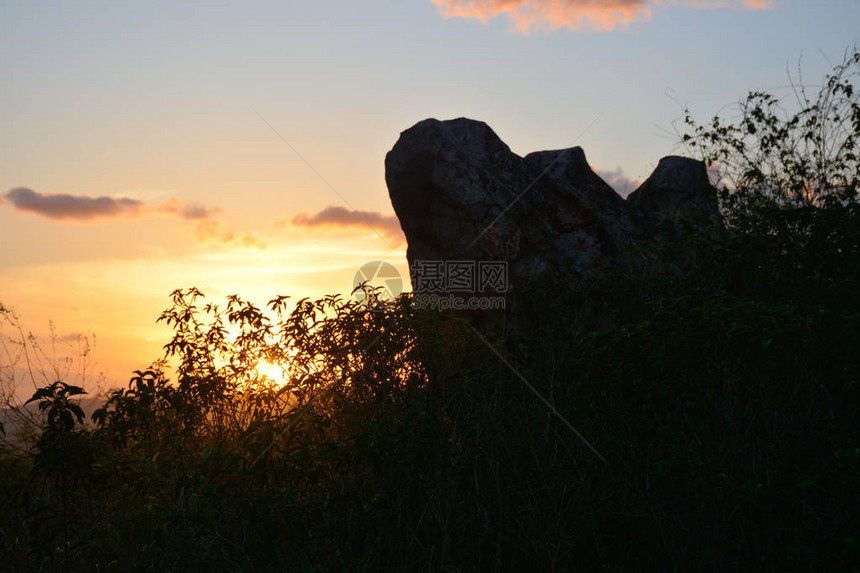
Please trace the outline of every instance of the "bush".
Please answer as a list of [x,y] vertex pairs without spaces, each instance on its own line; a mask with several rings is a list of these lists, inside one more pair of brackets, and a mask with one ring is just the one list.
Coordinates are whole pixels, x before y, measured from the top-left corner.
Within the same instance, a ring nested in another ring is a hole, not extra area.
[[729,223],[735,225],[763,208],[839,205],[856,200],[860,175],[860,95],[854,83],[860,70],[860,52],[855,48],[829,73],[815,96],[808,95],[806,86],[790,80],[797,109],[789,111],[782,100],[767,92],[753,91],[733,109],[737,114],[730,120],[715,115],[709,125],[699,125],[693,118],[686,108],[684,122],[688,131],[681,136],[681,141],[709,165],[718,167],[724,183],[720,197],[721,208]]

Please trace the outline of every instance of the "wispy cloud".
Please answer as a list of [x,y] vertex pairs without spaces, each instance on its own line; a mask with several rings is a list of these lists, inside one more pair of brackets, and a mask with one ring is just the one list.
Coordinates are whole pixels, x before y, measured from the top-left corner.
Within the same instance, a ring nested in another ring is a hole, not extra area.
[[617,192],[620,196],[625,197],[639,187],[641,183],[637,178],[629,178],[625,175],[620,167],[613,170],[600,170],[592,167],[593,170]]
[[36,214],[54,220],[90,221],[96,219],[110,219],[140,216],[145,208],[145,203],[136,199],[122,198],[78,196],[66,194],[43,193],[24,187],[10,190],[5,196],[17,210]]
[[503,14],[510,22],[512,29],[525,35],[535,31],[552,32],[562,28],[579,31],[583,30],[606,31],[624,28],[635,22],[651,20],[653,6],[682,6],[711,9],[724,8],[754,10],[773,8],[774,0],[430,0],[437,6],[444,17],[472,18],[484,22]]
[[119,197],[92,197],[85,195],[76,195],[35,191],[28,188],[21,187],[10,190],[5,196],[17,211],[27,212],[57,221],[89,222],[99,220],[130,218],[159,213],[173,215],[186,220],[207,219],[217,212],[217,209],[195,204],[188,204],[180,199],[172,197],[157,205],[151,206],[138,199]]
[[219,212],[219,208],[207,207],[196,203],[188,204],[176,197],[171,197],[163,202],[154,209],[158,212],[176,215],[186,220],[194,220],[209,219],[215,214]]
[[197,223],[193,236],[198,243],[207,244],[213,244],[229,246],[239,246],[249,248],[265,249],[266,245],[259,237],[255,235],[226,230],[221,222],[210,220],[202,220]]
[[[313,228],[318,227],[336,229],[340,228],[368,230],[368,224],[394,246],[403,243],[404,237],[398,220],[395,215],[388,215],[373,211],[358,210],[354,211],[341,206],[330,206],[314,214],[304,213],[296,215],[289,221],[292,225]],[[277,225],[284,226],[287,221],[280,221]]]
[[[224,224],[212,218],[221,210],[195,203],[188,203],[176,197],[171,197],[157,204],[149,204],[137,199],[49,193],[21,187],[13,189],[7,193],[5,197],[16,210],[31,213],[53,221],[86,223],[122,219],[129,219],[152,215],[167,215],[187,221],[197,222],[191,236],[197,243],[245,247],[262,249],[267,247],[258,236],[225,229]],[[0,196],[0,204],[4,196]]]

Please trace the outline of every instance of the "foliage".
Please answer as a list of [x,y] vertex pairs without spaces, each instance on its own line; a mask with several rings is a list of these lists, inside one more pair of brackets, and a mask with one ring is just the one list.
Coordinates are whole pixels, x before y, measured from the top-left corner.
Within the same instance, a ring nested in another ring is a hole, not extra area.
[[782,99],[763,91],[753,91],[733,109],[738,113],[732,120],[715,115],[709,125],[698,124],[686,108],[684,122],[689,132],[682,134],[682,141],[707,163],[718,167],[725,183],[720,196],[722,210],[732,224],[762,208],[816,206],[842,204],[856,199],[860,177],[860,94],[855,85],[860,69],[860,51],[854,49],[827,75],[817,94],[810,97],[804,84],[791,81],[796,109],[790,112]]
[[76,423],[83,424],[84,412],[80,406],[70,401],[71,396],[86,394],[85,390],[81,387],[69,385],[61,381],[55,381],[51,385],[38,389],[26,403],[38,401],[39,410],[47,413],[47,429],[59,433],[68,433],[73,429]]
[[[2,548],[19,570],[214,571],[356,571],[565,569],[710,570],[753,567],[769,570],[850,569],[860,558],[853,536],[860,507],[853,492],[860,474],[860,433],[853,413],[860,404],[860,314],[836,306],[768,300],[738,284],[731,294],[709,278],[721,274],[704,268],[701,283],[663,297],[647,290],[601,291],[609,304],[623,297],[629,310],[606,329],[574,333],[575,300],[533,305],[533,293],[512,294],[508,303],[532,313],[530,320],[481,335],[506,358],[502,361],[459,317],[412,310],[408,295],[379,312],[338,297],[299,302],[289,313],[277,298],[266,313],[234,296],[222,310],[194,290],[174,292],[174,306],[163,314],[175,330],[166,357],[179,358],[172,382],[166,360],[134,374],[127,388],[114,391],[95,416],[96,431],[80,429],[70,387],[58,382],[36,393],[46,413],[53,410],[28,471],[26,458],[4,455]],[[607,467],[518,378],[527,379],[611,463]],[[52,439],[51,425],[67,437],[62,460],[47,467],[42,461]],[[284,366],[276,381],[253,366],[260,359]],[[712,263],[732,275],[748,259],[728,257]],[[787,281],[785,301],[802,292],[800,285]]]
[[[40,411],[26,405],[25,398],[40,388],[49,387],[57,381],[72,383],[78,387],[98,385],[100,377],[93,377],[95,337],[77,334],[72,341],[66,340],[61,346],[52,321],[48,324],[49,335],[45,341],[26,329],[23,322],[14,311],[0,303],[0,429],[5,428],[6,432],[1,432],[2,447],[18,450],[22,444],[35,438],[41,424]],[[27,387],[33,387],[28,393]]]

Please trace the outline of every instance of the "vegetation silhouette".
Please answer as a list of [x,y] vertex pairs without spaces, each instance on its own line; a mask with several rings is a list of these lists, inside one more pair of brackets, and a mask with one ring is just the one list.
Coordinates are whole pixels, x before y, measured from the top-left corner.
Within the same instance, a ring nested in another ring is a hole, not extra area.
[[[27,453],[0,450],[0,550],[6,567],[18,571],[603,571],[856,570],[860,567],[860,497],[860,427],[856,413],[860,404],[860,244],[854,142],[825,164],[851,168],[819,171],[821,153],[756,171],[744,170],[720,198],[729,226],[724,236],[688,230],[689,276],[683,281],[620,274],[595,276],[580,292],[564,297],[540,280],[508,294],[506,312],[517,320],[500,320],[482,334],[504,361],[459,316],[413,309],[409,293],[375,309],[338,295],[291,304],[280,296],[263,309],[232,295],[223,307],[209,302],[198,289],[178,290],[160,319],[174,329],[163,359],[134,374],[127,388],[114,390],[86,426],[72,399],[81,389],[57,381],[32,396],[45,414],[43,430]],[[690,138],[726,166],[750,149],[784,158],[779,138],[810,118],[833,117],[805,112],[784,120],[769,114],[771,99],[751,93],[753,105],[737,124],[694,128]],[[860,130],[856,96],[846,81],[860,60],[855,52],[821,89],[846,96],[851,142]],[[521,382],[521,375],[610,462],[606,465]],[[759,148],[737,141],[760,135]]]

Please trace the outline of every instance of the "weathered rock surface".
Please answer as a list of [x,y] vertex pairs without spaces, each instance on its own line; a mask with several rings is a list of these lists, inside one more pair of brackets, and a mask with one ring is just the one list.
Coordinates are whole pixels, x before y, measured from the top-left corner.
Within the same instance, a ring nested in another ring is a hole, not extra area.
[[644,211],[661,213],[673,219],[679,220],[687,218],[693,223],[706,228],[722,229],[722,223],[718,215],[716,200],[712,190],[705,165],[699,161],[677,156],[669,156],[661,159],[657,167],[650,177],[636,190],[627,197],[628,202]]
[[[447,121],[427,119],[404,131],[385,159],[387,185],[392,203],[408,242],[407,258],[412,268],[416,261],[507,261],[509,283],[514,286],[548,271],[573,289],[581,279],[607,266],[620,265],[630,269],[653,262],[653,244],[678,237],[678,218],[689,217],[697,224],[713,225],[718,216],[702,162],[672,157],[662,160],[652,176],[625,201],[591,169],[581,148],[535,152],[523,158],[517,155],[483,122],[461,118]],[[413,289],[420,292],[413,273]]]

